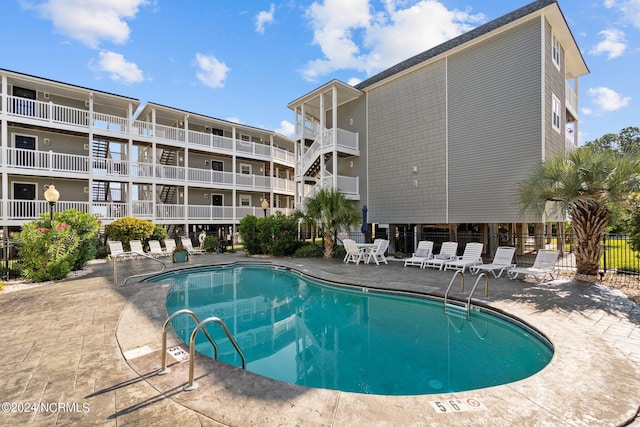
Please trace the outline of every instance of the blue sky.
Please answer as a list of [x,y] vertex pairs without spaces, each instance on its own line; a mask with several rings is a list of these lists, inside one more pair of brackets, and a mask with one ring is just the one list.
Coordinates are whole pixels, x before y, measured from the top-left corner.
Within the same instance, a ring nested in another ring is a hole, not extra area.
[[[0,28],[0,67],[16,71],[165,105],[197,113],[276,131],[292,137],[294,114],[285,106],[291,101],[334,78],[354,84],[400,61],[527,4],[527,0],[494,1],[478,0],[288,0],[284,1],[158,0],[3,0],[3,24]],[[580,142],[588,141],[629,126],[640,126],[638,110],[640,91],[637,74],[640,55],[640,0],[560,0],[559,4],[592,73],[580,79]]]

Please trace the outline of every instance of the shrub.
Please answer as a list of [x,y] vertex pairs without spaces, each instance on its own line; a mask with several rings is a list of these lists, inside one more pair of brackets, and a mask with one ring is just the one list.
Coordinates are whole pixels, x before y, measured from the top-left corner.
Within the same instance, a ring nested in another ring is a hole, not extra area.
[[155,228],[154,224],[148,220],[144,220],[133,217],[125,217],[117,220],[105,227],[105,233],[110,240],[117,241],[121,241],[125,250],[129,250],[129,242],[132,240],[136,240],[147,241],[154,232]]
[[322,247],[318,245],[313,243],[308,243],[310,244],[306,244],[294,252],[294,257],[315,258],[322,258],[324,255]]
[[215,252],[219,249],[220,245],[220,238],[216,236],[206,236],[203,242],[203,247],[206,252]]
[[71,209],[55,214],[55,220],[69,225],[75,232],[79,239],[79,243],[75,251],[75,259],[71,270],[78,270],[83,268],[88,261],[95,258],[97,250],[98,240],[98,231],[100,224],[97,215],[93,215],[79,211],[75,209]]
[[24,224],[22,232],[15,234],[19,246],[20,262],[23,277],[36,282],[62,279],[71,271],[76,262],[77,250],[80,243],[80,238],[72,227],[65,223],[55,222],[51,228],[42,226],[43,219]]
[[241,219],[238,228],[238,230],[242,238],[245,251],[250,255],[262,254],[258,231],[258,218],[252,215],[247,215]]
[[337,245],[334,248],[332,255],[332,258],[337,259],[344,259],[345,255],[346,255],[346,251],[344,247],[345,246]]

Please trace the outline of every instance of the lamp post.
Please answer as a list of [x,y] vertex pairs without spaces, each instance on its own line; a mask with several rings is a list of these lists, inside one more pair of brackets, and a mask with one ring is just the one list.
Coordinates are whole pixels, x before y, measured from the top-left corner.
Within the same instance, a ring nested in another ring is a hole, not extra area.
[[49,203],[50,211],[50,227],[53,223],[54,207],[59,198],[60,195],[53,184],[50,184],[44,193],[45,200]]
[[265,199],[267,198],[263,198],[263,200],[261,204],[261,206],[264,212],[264,217],[266,217],[268,206],[269,208],[269,202]]

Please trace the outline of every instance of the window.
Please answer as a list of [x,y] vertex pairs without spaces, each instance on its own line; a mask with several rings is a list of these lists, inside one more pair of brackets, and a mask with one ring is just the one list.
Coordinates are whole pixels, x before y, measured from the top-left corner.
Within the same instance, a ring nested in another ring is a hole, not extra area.
[[247,175],[251,175],[252,171],[251,165],[249,164],[240,164],[240,173],[243,174]]
[[555,36],[556,35],[552,35],[552,47],[551,45],[552,53],[552,59],[555,66],[559,69],[560,69],[560,50],[561,48],[559,43]]
[[239,205],[243,207],[251,207],[251,196],[249,195],[239,195]]
[[560,132],[561,124],[561,105],[559,99],[554,95],[552,95],[552,125],[555,130],[559,132]]

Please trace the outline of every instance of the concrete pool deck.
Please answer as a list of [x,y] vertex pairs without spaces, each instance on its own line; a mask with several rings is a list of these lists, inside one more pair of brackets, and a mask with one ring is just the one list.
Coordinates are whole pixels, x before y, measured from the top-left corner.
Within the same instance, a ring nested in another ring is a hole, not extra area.
[[[490,278],[488,298],[478,291],[476,301],[519,317],[545,334],[556,347],[552,362],[538,374],[515,383],[461,393],[397,397],[366,395],[295,386],[264,378],[202,356],[196,355],[195,374],[199,389],[189,392],[182,391],[188,380],[188,364],[171,361],[171,373],[162,376],[154,375],[160,367],[162,325],[167,316],[164,301],[169,286],[160,284],[131,283],[123,286],[123,279],[129,275],[157,269],[158,265],[147,260],[118,262],[119,287],[113,287],[113,264],[96,262],[89,265],[90,273],[79,278],[13,292],[0,292],[0,329],[4,343],[0,349],[0,425],[82,425],[329,426],[528,425],[612,426],[639,425],[637,414],[640,404],[640,307],[618,292],[602,286],[563,279],[542,285],[526,282]],[[385,265],[346,265],[334,260],[302,259],[258,259],[228,254],[192,256],[188,266],[221,264],[235,261],[268,262],[290,267],[319,278],[374,288],[442,295],[453,273],[407,267],[395,261]],[[458,403],[461,409],[472,409],[472,403],[480,402],[480,410],[439,412],[433,402]],[[174,333],[169,333],[169,346],[180,344]],[[467,293],[474,282],[467,277]]]

